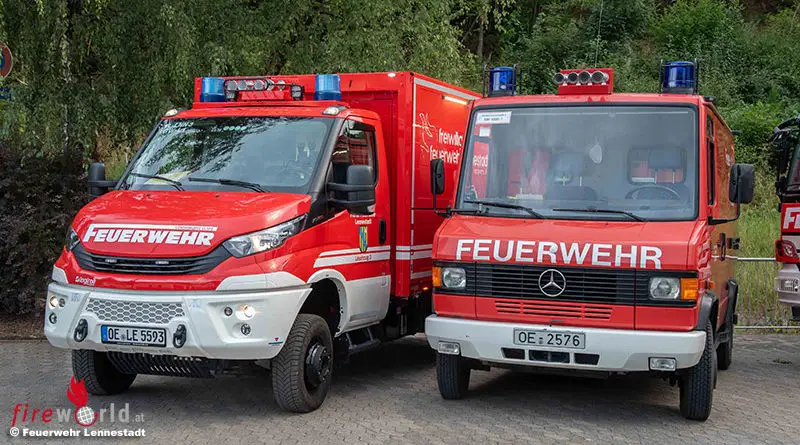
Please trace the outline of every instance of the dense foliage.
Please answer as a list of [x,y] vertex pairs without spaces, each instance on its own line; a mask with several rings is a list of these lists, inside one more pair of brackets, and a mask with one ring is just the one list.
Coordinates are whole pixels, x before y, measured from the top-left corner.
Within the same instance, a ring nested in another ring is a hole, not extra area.
[[15,53],[14,71],[2,86],[11,88],[13,101],[0,102],[0,204],[4,237],[0,245],[0,264],[12,283],[0,292],[0,312],[21,313],[35,311],[34,297],[43,293],[47,273],[62,241],[64,230],[84,196],[78,175],[89,160],[106,160],[111,172],[119,171],[160,115],[169,108],[189,106],[193,76],[268,73],[415,70],[472,88],[481,89],[481,64],[522,64],[524,93],[553,92],[552,74],[562,67],[611,66],[616,69],[618,91],[655,91],[658,87],[658,64],[660,59],[700,59],[700,93],[713,96],[732,127],[744,131],[738,139],[740,159],[767,167],[764,143],[775,123],[800,112],[800,0],[404,0],[296,0],[290,3],[273,0],[0,0],[0,37]]

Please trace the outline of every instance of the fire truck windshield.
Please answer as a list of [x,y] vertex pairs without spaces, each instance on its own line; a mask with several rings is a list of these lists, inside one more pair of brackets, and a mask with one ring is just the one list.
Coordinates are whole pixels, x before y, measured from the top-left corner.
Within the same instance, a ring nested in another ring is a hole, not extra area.
[[334,120],[326,118],[269,117],[215,117],[192,119],[176,119],[162,121],[120,182],[120,188],[136,190],[161,190],[268,191],[294,193],[307,193]]
[[496,109],[477,109],[473,115],[455,211],[474,211],[495,216],[531,218],[530,209],[543,218],[607,220],[689,220],[696,217],[698,194],[698,129],[696,109],[685,106],[638,105],[603,105],[517,107]]

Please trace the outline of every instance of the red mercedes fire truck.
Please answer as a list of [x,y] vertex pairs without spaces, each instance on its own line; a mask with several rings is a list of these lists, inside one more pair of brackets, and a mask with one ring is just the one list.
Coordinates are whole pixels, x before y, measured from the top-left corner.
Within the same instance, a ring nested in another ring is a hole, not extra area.
[[710,98],[695,94],[696,63],[676,62],[663,65],[663,90],[658,94],[615,94],[613,69],[568,70],[557,73],[558,95],[515,96],[515,69],[503,67],[490,72],[490,97],[473,101],[456,200],[434,240],[434,313],[427,319],[425,331],[431,346],[437,350],[437,378],[442,397],[453,400],[466,396],[471,369],[540,367],[608,373],[650,372],[680,385],[680,412],[689,419],[705,420],[710,414],[717,370],[731,366],[737,292],[733,261],[726,257],[740,248],[735,224],[741,204],[752,200],[754,167],[734,162],[734,138]]
[[195,79],[192,109],[167,111],[118,181],[106,181],[102,163],[90,166],[90,192],[97,197],[78,213],[69,229],[64,250],[54,266],[46,304],[44,332],[52,345],[72,350],[73,372],[93,395],[127,391],[137,374],[210,377],[246,359],[271,369],[274,395],[280,408],[303,413],[319,407],[330,388],[332,364],[379,342],[422,331],[431,306],[431,244],[442,218],[435,213],[429,182],[430,161],[437,158],[454,167],[445,179],[445,201],[453,197],[464,139],[469,101],[480,95],[413,72],[329,75],[292,75]]
[[780,237],[775,243],[776,261],[782,262],[782,267],[775,279],[775,287],[781,303],[785,304],[790,308],[793,321],[800,322],[800,256],[797,249],[800,244],[800,115],[781,123],[774,130],[770,141],[776,150],[777,162],[776,192],[780,200],[781,216],[781,224]]

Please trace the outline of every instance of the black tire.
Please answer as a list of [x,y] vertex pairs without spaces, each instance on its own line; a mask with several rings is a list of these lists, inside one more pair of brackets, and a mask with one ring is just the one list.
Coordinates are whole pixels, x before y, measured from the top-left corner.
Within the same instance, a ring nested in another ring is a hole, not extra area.
[[729,305],[726,317],[726,327],[729,331],[728,338],[726,342],[720,344],[717,348],[718,370],[725,370],[729,369],[732,363],[733,354],[734,340],[733,309]]
[[700,360],[694,367],[688,369],[681,379],[680,390],[680,410],[682,415],[688,419],[692,420],[705,421],[709,416],[711,412],[717,369],[716,356],[716,351],[714,347],[714,334],[712,324],[709,320],[706,324],[706,344]]
[[72,350],[72,362],[73,374],[77,380],[84,380],[85,389],[91,394],[96,395],[111,395],[125,392],[132,384],[136,378],[136,374],[126,374],[119,371],[108,358],[106,352],[101,352],[89,350]]
[[437,377],[438,386],[442,397],[445,399],[461,399],[467,395],[469,384],[471,369],[461,356],[437,353],[436,357]]
[[[331,372],[333,368],[333,343],[330,330],[324,319],[316,315],[308,314],[299,314],[294,323],[284,346],[279,353],[272,361],[272,381],[274,398],[281,409],[288,411],[302,413],[313,411],[323,403],[331,384]],[[322,373],[320,366],[315,368],[313,364],[321,364],[326,370]],[[307,364],[308,360],[315,360],[312,365]]]

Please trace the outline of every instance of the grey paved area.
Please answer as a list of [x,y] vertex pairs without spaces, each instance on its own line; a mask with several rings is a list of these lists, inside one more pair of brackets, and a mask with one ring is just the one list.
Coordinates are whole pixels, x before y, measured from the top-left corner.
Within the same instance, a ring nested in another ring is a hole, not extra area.
[[[88,443],[250,444],[259,443],[381,444],[588,443],[595,444],[622,443],[800,444],[800,336],[738,335],[733,367],[720,375],[711,418],[703,424],[684,420],[678,412],[678,390],[659,380],[639,375],[604,380],[516,373],[500,370],[473,373],[470,398],[460,401],[442,401],[436,387],[433,355],[422,337],[411,338],[363,353],[336,374],[332,391],[322,409],[304,416],[280,412],[272,399],[267,371],[252,369],[243,375],[204,380],[140,376],[128,394],[106,397],[90,396],[89,405],[94,408],[130,403],[130,417],[142,412],[145,421],[129,427],[146,429],[146,439],[94,439]],[[83,443],[87,440],[20,439],[8,435],[15,404],[28,403],[30,407],[72,407],[65,394],[70,374],[68,352],[52,348],[45,342],[0,342],[0,395],[0,443]]]

